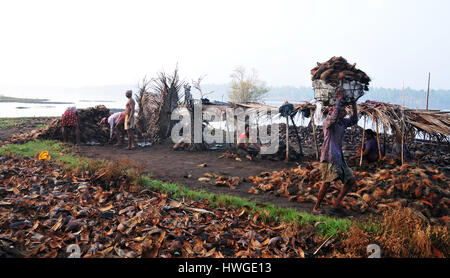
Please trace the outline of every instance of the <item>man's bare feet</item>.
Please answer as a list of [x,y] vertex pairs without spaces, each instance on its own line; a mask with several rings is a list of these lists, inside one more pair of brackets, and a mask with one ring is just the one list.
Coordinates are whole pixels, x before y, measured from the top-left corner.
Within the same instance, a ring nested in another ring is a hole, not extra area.
[[337,203],[335,199],[333,199],[332,202],[332,208],[336,209],[337,210],[341,208],[342,206],[343,205],[339,203],[339,204]]
[[312,211],[313,213],[317,213],[319,214],[323,211],[319,208],[314,207]]

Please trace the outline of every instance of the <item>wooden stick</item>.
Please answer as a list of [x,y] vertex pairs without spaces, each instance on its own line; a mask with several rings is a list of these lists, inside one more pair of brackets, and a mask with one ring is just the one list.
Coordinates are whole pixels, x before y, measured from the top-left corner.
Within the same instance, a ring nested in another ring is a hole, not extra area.
[[378,124],[378,120],[376,117],[376,124],[377,140],[378,148],[379,156],[379,160],[383,159],[382,158],[380,145],[379,130]]
[[290,161],[289,160],[289,118],[290,117],[286,116],[286,162]]
[[362,141],[360,153],[360,167],[362,166],[363,154],[364,140],[365,138],[366,116],[364,118],[364,126],[363,130]]
[[401,135],[401,155],[402,167],[404,164],[404,150],[403,152],[404,144],[404,117],[405,93],[404,85],[403,83],[402,94],[402,118]]
[[430,83],[431,73],[429,73],[428,82],[427,98],[426,109],[427,110],[428,110],[429,104],[429,97]]
[[294,129],[295,131],[299,146],[300,155],[303,157],[303,152],[301,142],[301,140],[299,136],[298,131],[293,118],[294,117],[290,116],[291,120],[291,121],[293,124]]
[[319,160],[319,150],[316,136],[316,132],[314,118],[314,114],[312,114],[312,109],[310,108],[311,121],[313,128],[313,135],[315,147],[316,157],[317,160]]

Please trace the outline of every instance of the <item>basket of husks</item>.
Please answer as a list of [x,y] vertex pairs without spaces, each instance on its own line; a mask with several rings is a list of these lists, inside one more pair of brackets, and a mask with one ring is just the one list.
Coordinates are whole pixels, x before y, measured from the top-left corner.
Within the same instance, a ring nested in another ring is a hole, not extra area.
[[311,70],[312,78],[312,84],[315,94],[315,98],[325,106],[332,106],[335,104],[337,97],[337,89],[342,87],[344,97],[343,97],[345,104],[349,104],[358,100],[362,96],[364,95],[364,91],[369,91],[368,85],[371,80],[363,71],[355,68],[356,64],[350,65],[347,60],[341,57],[334,57],[324,63],[319,63],[316,67]]

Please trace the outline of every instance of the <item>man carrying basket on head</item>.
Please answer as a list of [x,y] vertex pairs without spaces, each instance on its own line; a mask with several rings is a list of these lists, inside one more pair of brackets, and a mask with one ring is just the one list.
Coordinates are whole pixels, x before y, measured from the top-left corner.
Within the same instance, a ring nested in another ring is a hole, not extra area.
[[353,115],[348,119],[344,117],[347,115],[343,101],[343,89],[338,87],[337,92],[338,99],[336,104],[323,123],[324,141],[321,150],[321,166],[323,183],[321,186],[316,203],[313,210],[314,213],[321,213],[320,204],[324,198],[327,191],[331,183],[339,179],[344,184],[337,199],[333,200],[331,212],[339,212],[342,206],[341,202],[345,196],[356,183],[355,179],[343,156],[342,147],[345,129],[356,124],[358,119],[356,102],[352,102],[353,111]]

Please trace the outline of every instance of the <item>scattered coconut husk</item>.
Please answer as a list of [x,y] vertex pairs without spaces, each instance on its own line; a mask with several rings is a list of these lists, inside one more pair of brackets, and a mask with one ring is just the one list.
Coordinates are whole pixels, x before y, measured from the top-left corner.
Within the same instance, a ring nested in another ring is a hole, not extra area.
[[[448,223],[448,216],[450,212],[450,188],[446,176],[437,170],[429,167],[405,165],[389,170],[385,169],[373,173],[357,171],[353,171],[358,183],[343,201],[345,208],[360,213],[369,212],[380,214],[387,209],[409,207],[420,213],[431,222],[441,222]],[[292,169],[270,172],[263,172],[255,177],[249,177],[257,190],[264,191],[271,191],[278,195],[286,197],[299,202],[315,202],[321,185],[321,171],[319,162],[312,162]],[[324,200],[324,204],[330,204],[332,199],[338,196],[341,187],[334,184]]]

